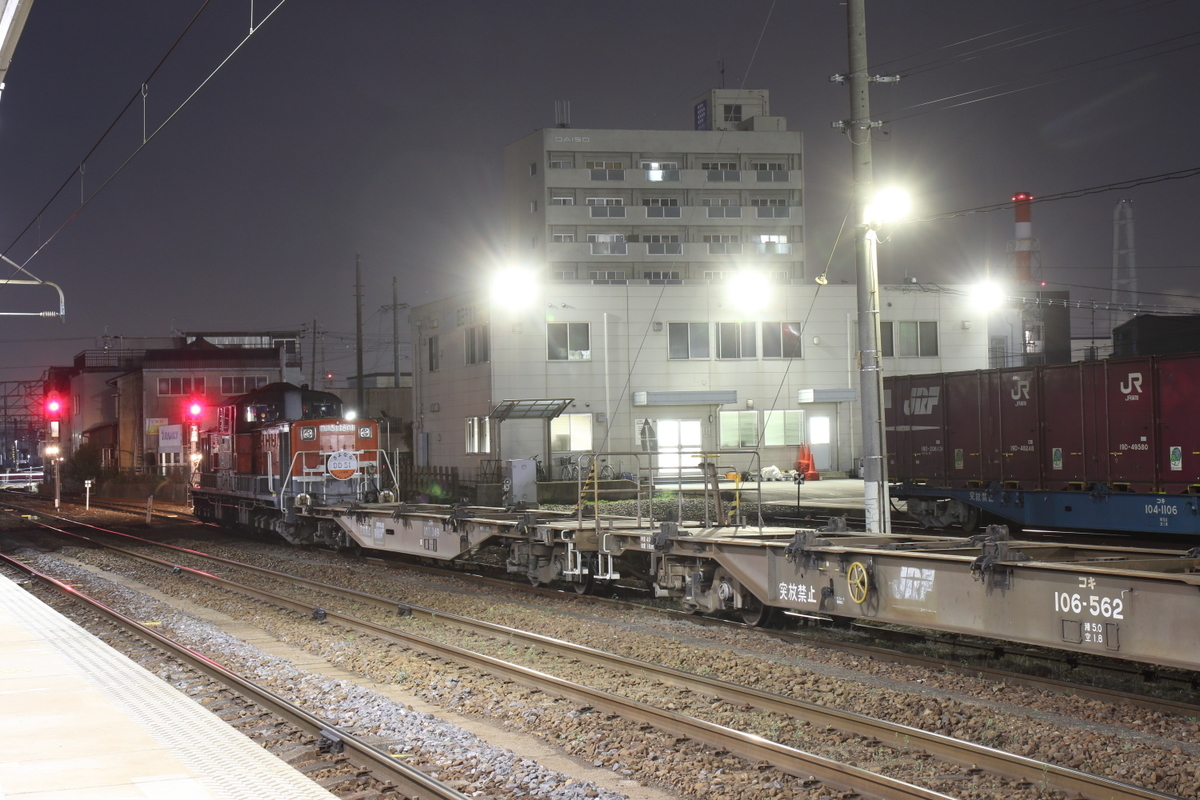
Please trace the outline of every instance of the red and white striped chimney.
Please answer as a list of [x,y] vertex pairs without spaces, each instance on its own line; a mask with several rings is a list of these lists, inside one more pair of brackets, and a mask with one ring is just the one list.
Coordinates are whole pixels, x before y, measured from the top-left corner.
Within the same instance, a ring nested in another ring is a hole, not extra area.
[[1017,284],[1030,284],[1034,282],[1033,267],[1033,259],[1034,241],[1032,236],[1031,205],[1033,198],[1031,194],[1024,192],[1018,192],[1013,197],[1015,216],[1015,240],[1013,244],[1014,264],[1014,277]]

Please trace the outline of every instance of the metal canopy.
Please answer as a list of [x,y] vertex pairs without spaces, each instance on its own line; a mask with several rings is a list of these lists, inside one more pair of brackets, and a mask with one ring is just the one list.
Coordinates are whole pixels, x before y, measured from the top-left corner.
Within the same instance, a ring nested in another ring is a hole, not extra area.
[[501,421],[512,419],[552,419],[558,417],[570,404],[574,402],[575,398],[560,398],[550,399],[539,398],[535,399],[522,399],[502,400],[489,414],[490,419]]

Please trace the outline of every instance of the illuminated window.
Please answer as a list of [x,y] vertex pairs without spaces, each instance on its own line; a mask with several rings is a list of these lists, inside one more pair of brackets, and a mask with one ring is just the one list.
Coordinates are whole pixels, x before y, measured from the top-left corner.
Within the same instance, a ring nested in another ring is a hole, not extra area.
[[720,446],[733,448],[756,447],[758,442],[758,411],[722,411],[719,416],[720,436]]
[[592,447],[592,414],[563,414],[551,420],[551,449],[555,451],[590,451]]
[[158,396],[174,396],[195,394],[200,395],[205,393],[205,377],[189,378],[177,377],[173,378],[158,378]]

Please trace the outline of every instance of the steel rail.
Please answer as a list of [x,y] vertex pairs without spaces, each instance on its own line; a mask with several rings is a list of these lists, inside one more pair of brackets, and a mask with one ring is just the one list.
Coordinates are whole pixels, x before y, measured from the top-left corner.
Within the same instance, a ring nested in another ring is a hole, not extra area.
[[[316,581],[173,545],[146,542],[285,583],[405,613],[486,636],[513,641],[620,673],[637,674],[664,684],[799,719],[816,726],[828,726],[901,749],[919,748],[948,763],[978,767],[1003,777],[1021,780],[1100,800],[1166,800],[1172,796],[1140,788],[1132,784],[1041,761],[897,723],[893,723],[622,656],[530,632],[397,601],[380,596]],[[188,570],[205,580],[216,580],[228,587],[280,603],[277,595],[162,560],[107,545],[117,551],[164,566]],[[317,607],[284,598],[297,610],[308,612]]]
[[88,537],[64,531],[44,523],[37,523],[51,530],[79,538],[140,560],[193,576],[213,585],[271,604],[336,623],[344,627],[457,663],[527,687],[562,697],[658,730],[730,752],[754,763],[765,763],[796,777],[817,779],[824,784],[845,791],[851,791],[882,800],[952,800],[950,796],[739,731],[592,688],[545,673],[434,640],[241,584],[213,574],[92,540]]
[[[1035,676],[980,664],[962,665],[940,658],[798,632],[764,628],[756,628],[764,635],[781,641],[837,650],[876,660],[968,675],[1030,688],[1185,717],[1200,717],[1200,705],[1164,699],[1052,678]],[[434,575],[454,577],[523,593],[575,602],[586,602],[634,610],[647,611],[705,626],[744,629],[750,626],[744,623],[628,601],[518,583],[473,573],[414,563],[403,563],[403,569]],[[126,534],[40,510],[24,509],[28,511],[114,535],[212,558],[218,557]],[[949,641],[925,635],[922,641],[978,651],[995,650],[996,646],[964,641]],[[1041,659],[1050,656],[1005,647],[1006,654]],[[1076,657],[1077,664],[1107,671],[1112,669],[1109,665]],[[365,560],[388,567],[397,562],[376,557],[362,556]],[[1185,679],[1167,676],[1177,682]],[[1130,670],[1117,668],[1125,675]],[[886,634],[892,629],[880,628]]]
[[387,752],[364,742],[347,732],[226,668],[204,655],[141,624],[73,587],[39,571],[27,564],[0,553],[1,561],[41,581],[68,598],[84,604],[110,619],[120,627],[133,633],[150,645],[162,650],[255,703],[298,728],[342,747],[354,763],[369,770],[378,777],[394,784],[408,797],[417,800],[428,798],[441,798],[445,800],[467,800],[466,796],[420,771],[397,760]]

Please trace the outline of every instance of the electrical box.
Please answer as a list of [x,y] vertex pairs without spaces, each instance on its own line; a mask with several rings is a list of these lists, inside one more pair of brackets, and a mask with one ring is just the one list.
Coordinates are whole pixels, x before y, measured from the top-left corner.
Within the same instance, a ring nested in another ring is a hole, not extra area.
[[535,459],[514,459],[506,460],[503,472],[503,479],[504,501],[508,506],[522,501],[528,505],[537,505],[537,465]]

